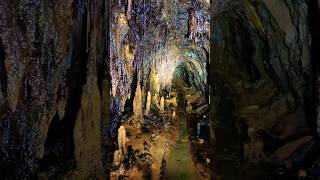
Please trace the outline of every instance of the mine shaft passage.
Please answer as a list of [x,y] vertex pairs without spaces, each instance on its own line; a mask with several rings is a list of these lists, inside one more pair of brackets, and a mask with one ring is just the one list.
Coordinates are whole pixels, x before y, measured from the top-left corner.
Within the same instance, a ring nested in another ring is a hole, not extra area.
[[111,9],[112,13],[110,25],[110,70],[112,87],[111,92],[111,121],[110,132],[113,139],[112,152],[112,166],[110,174],[111,179],[209,179],[210,166],[209,145],[210,137],[208,113],[209,109],[207,74],[207,66],[209,55],[209,2],[202,0],[166,0],[151,1],[133,0],[128,2],[120,1],[111,1]]

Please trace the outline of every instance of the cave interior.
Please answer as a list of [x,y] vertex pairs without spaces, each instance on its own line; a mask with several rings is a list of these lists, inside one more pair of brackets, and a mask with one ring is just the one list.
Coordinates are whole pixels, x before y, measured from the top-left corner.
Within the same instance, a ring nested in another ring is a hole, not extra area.
[[[146,178],[183,179],[187,178],[194,179],[201,177],[207,180],[210,176],[210,153],[209,149],[210,139],[209,114],[209,93],[207,65],[209,61],[209,32],[210,26],[209,5],[208,1],[152,1],[148,2],[128,1],[127,3],[115,2],[111,3],[111,12],[110,57],[111,91],[111,135],[115,141],[111,149],[114,153],[113,164],[110,174],[111,179],[116,179],[120,176],[139,179]],[[128,151],[121,155],[120,161],[116,156],[121,148],[119,144],[119,131],[117,131],[120,126],[125,127],[127,140],[125,146]]]
[[194,180],[199,179],[229,180],[317,180],[320,176],[320,52],[320,0],[55,0],[0,0],[0,179],[8,180],[49,179],[57,180],[144,179]]

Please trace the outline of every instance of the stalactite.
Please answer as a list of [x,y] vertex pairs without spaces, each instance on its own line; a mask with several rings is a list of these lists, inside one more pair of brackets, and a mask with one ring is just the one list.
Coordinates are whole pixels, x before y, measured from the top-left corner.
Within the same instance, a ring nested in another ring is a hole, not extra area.
[[132,4],[132,0],[128,0],[127,14],[127,19],[130,20],[131,18],[131,12]]

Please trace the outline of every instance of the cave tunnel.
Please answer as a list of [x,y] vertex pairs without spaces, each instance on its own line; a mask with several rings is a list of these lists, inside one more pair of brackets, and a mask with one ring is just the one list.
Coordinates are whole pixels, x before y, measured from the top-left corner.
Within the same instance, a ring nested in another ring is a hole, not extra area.
[[320,178],[320,90],[320,52],[320,7],[320,0],[67,0],[50,1],[46,0],[0,0],[0,180],[21,180],[36,179],[43,180],[68,179],[155,180],[196,180],[200,179],[225,180],[316,180]]
[[[110,174],[111,180],[123,176],[134,177],[138,179],[148,178],[155,179],[197,179],[201,178],[206,179],[210,178],[210,159],[209,146],[210,142],[209,113],[209,102],[207,76],[207,70],[209,46],[209,2],[198,1],[163,1],[153,2],[129,1],[123,4],[115,2],[110,5],[114,13],[111,19],[110,54],[111,60],[110,64],[112,88],[111,96],[114,103],[114,109],[120,109],[121,113],[110,114],[114,119],[111,132],[114,138],[113,152],[113,168]],[[125,128],[125,136],[128,140],[125,144],[126,153],[118,140],[123,132]],[[115,111],[111,107],[111,112],[119,112]],[[154,16],[157,11],[160,15]],[[130,11],[132,16],[127,16]]]

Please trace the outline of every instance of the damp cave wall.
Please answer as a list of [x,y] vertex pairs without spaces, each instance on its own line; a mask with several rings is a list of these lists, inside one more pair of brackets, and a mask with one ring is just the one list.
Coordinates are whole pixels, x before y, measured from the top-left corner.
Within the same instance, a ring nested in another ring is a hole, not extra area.
[[107,120],[109,112],[108,106],[110,79],[107,69],[108,43],[107,39],[108,25],[108,1],[100,0],[89,1],[85,0],[64,0],[58,1],[36,0],[5,0],[0,2],[0,37],[1,41],[0,52],[1,86],[0,101],[1,105],[0,138],[0,163],[1,179],[63,178],[74,179],[101,179],[106,176],[107,160],[105,154],[109,145],[101,142],[107,142],[109,136],[106,130],[108,126]]
[[[204,0],[185,0],[179,1],[163,0],[156,0],[148,1],[136,0],[131,2],[131,6],[128,6],[127,1],[112,1],[110,5],[113,13],[110,17],[110,60],[111,84],[111,122],[112,124],[111,131],[114,135],[121,120],[120,116],[124,114],[129,115],[133,113],[133,103],[138,83],[141,87],[141,93],[142,99],[139,105],[144,113],[148,90],[151,94],[153,100],[155,95],[159,98],[164,95],[163,91],[165,90],[170,92],[172,83],[163,80],[167,76],[172,76],[177,68],[178,64],[183,64],[190,69],[184,68],[184,73],[188,73],[192,75],[190,81],[193,87],[199,91],[205,92],[207,88],[207,76],[206,65],[208,61],[209,43],[209,3]],[[195,18],[198,24],[193,24],[195,30],[191,30],[191,19]]]
[[[16,0],[12,1],[4,0],[0,2],[0,108],[0,169],[4,178],[21,179],[39,176],[66,176],[71,179],[83,178],[100,179],[107,174],[108,131],[109,123],[104,120],[109,118],[109,91],[111,87],[108,63],[108,1],[98,0],[89,1],[83,0],[52,1],[44,0]],[[319,27],[317,20],[319,16],[319,2],[312,0],[278,0],[266,1],[260,0],[228,1],[217,0],[211,2],[211,54],[208,79],[211,86],[212,135],[212,144],[219,143],[214,121],[219,121],[219,112],[218,103],[225,97],[232,101],[231,109],[234,113],[234,128],[239,129],[238,125],[239,119],[256,129],[275,132],[276,137],[287,138],[281,145],[289,144],[293,139],[307,135],[316,136],[316,131],[319,107],[319,67],[318,63]],[[56,164],[49,157],[61,156],[65,157]],[[52,175],[48,173],[50,167],[57,167],[58,171]],[[300,127],[303,132],[296,136],[294,129]],[[213,170],[219,174],[219,167],[214,167]],[[241,152],[241,148],[236,148],[235,152]],[[213,148],[212,153],[219,153]],[[222,91],[225,87],[229,91]],[[215,98],[221,96],[220,100]],[[297,127],[287,127],[292,125]],[[277,150],[273,148],[273,153]]]
[[[213,116],[211,129],[214,135],[212,136],[213,168],[212,178],[233,179],[258,179],[266,177],[277,178],[297,178],[299,170],[304,169],[312,175],[311,165],[318,163],[319,157],[318,125],[319,93],[318,75],[319,71],[318,53],[319,23],[315,20],[319,18],[319,1],[267,0],[243,1],[217,1],[212,1],[211,24],[211,49],[209,69],[209,77],[211,88],[211,112]],[[284,174],[277,173],[277,168],[282,169]]]

